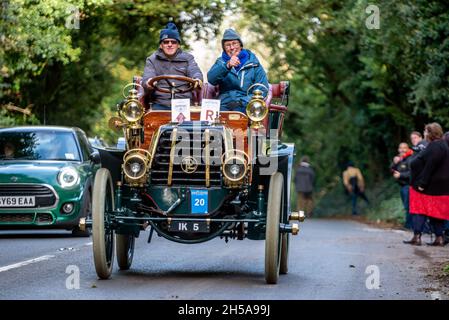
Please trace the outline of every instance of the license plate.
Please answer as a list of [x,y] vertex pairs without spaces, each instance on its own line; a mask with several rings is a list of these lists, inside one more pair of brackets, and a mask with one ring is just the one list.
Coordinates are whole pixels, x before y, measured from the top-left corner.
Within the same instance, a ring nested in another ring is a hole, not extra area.
[[169,225],[169,231],[180,232],[191,232],[204,233],[208,233],[210,229],[209,228],[209,224],[206,223],[208,222],[197,221],[199,222],[185,221],[172,221]]
[[2,196],[4,197],[0,197],[0,207],[34,207],[35,205],[35,196],[6,196],[8,197]]
[[191,189],[191,213],[194,214],[207,214],[208,212],[208,192],[207,190],[195,189]]

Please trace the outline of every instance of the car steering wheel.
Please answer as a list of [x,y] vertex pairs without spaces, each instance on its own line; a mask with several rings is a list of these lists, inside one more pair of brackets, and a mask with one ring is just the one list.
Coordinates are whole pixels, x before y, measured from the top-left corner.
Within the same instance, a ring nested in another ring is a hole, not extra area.
[[[173,75],[160,75],[162,76],[157,76],[150,79],[146,83],[148,87],[153,88],[157,91],[164,93],[172,93],[170,94],[179,93],[184,93],[189,92],[195,89],[195,80],[191,78],[183,76]],[[165,81],[168,85],[170,89],[163,88],[159,85],[160,81]],[[170,80],[177,80],[183,83],[177,85],[174,81],[171,82]],[[189,86],[185,89],[179,89],[186,85]]]

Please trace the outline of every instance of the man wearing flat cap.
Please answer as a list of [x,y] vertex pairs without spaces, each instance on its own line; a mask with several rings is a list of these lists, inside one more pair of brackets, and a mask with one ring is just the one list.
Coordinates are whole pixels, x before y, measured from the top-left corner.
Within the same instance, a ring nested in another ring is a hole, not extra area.
[[[146,93],[151,95],[152,110],[171,110],[171,97],[170,93],[164,93],[154,90],[154,88],[148,86],[148,82],[151,78],[162,75],[175,75],[189,77],[195,79],[195,87],[202,87],[203,76],[201,71],[192,55],[181,50],[180,46],[181,42],[179,31],[174,23],[170,22],[166,26],[166,28],[161,30],[160,35],[159,49],[146,59],[146,63],[142,79],[142,85]],[[192,99],[192,92],[175,94],[177,99]],[[169,89],[169,86],[163,80],[158,86]],[[178,86],[182,82],[176,83],[175,79],[170,81],[174,81]]]
[[263,91],[265,96],[267,92],[264,88],[254,86],[248,96],[247,93],[248,89],[255,83],[262,83],[268,90],[268,80],[264,69],[254,53],[247,49],[243,49],[243,43],[238,33],[232,29],[226,29],[222,39],[222,46],[223,50],[222,54],[208,72],[208,81],[213,85],[219,85],[221,105],[221,110],[226,111],[236,111],[245,112],[246,106],[251,98],[253,89],[259,89]]

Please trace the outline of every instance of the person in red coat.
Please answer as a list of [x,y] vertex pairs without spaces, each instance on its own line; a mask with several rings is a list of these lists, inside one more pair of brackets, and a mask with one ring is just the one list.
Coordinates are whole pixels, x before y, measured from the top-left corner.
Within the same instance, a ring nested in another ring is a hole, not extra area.
[[414,245],[421,245],[421,236],[426,217],[428,217],[436,235],[436,240],[429,245],[438,246],[444,246],[443,229],[445,220],[449,220],[449,147],[447,143],[443,138],[443,131],[441,127],[438,123],[426,124],[424,134],[425,138],[430,144],[414,158],[410,164],[411,174],[410,203],[410,212],[413,216],[413,221],[414,237],[409,241],[403,242]]

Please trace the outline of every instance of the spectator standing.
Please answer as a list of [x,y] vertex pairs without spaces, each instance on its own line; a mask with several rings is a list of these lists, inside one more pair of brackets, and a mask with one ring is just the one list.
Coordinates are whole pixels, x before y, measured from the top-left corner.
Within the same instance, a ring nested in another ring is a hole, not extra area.
[[358,215],[357,208],[357,198],[360,197],[365,200],[368,205],[369,201],[364,193],[365,189],[365,183],[364,178],[359,168],[355,167],[352,161],[348,161],[346,170],[343,173],[343,182],[346,189],[351,196],[352,206],[352,215]]
[[408,144],[404,142],[400,143],[398,148],[399,156],[397,160],[391,167],[393,176],[401,187],[400,192],[401,198],[405,211],[405,228],[412,229],[412,221],[411,217],[409,213],[409,196],[410,174],[410,163],[412,159],[413,151],[414,150],[410,149]]
[[435,233],[436,237],[434,242],[429,244],[433,246],[444,246],[443,229],[445,221],[449,219],[449,147],[446,141],[442,139],[443,133],[441,126],[437,123],[426,124],[424,133],[425,139],[429,142],[428,146],[415,157],[410,163],[411,173],[410,204],[410,212],[413,216],[413,223],[414,235],[412,239],[403,243],[415,245],[421,245],[421,236],[426,217],[428,217]]
[[315,173],[313,169],[310,164],[310,160],[308,156],[303,156],[296,170],[295,179],[295,183],[297,195],[297,206],[298,210],[304,211],[307,217],[311,217],[313,212],[314,205],[313,198],[313,192],[315,181]]
[[426,148],[428,144],[428,141],[424,139],[421,133],[417,131],[413,131],[410,135],[410,140],[412,144],[412,150],[417,154]]

